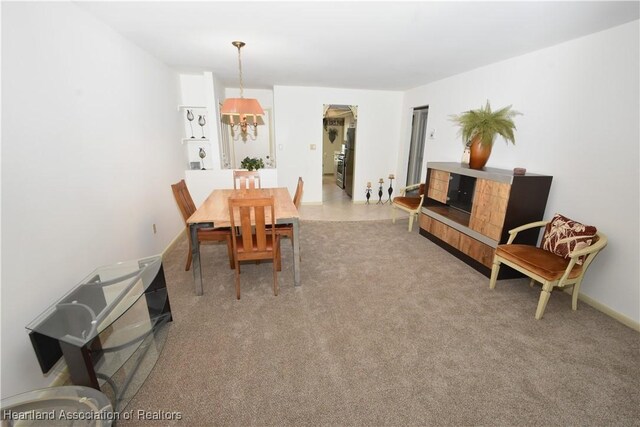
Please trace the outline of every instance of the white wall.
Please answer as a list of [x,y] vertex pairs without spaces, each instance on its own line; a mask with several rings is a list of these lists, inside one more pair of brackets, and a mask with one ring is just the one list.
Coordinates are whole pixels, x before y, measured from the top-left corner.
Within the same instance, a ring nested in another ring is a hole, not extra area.
[[[274,103],[276,114],[275,129],[278,165],[278,181],[280,186],[287,186],[293,195],[299,175],[303,177],[305,184],[303,203],[318,203],[322,201],[322,131],[323,104],[358,105],[354,186],[353,201],[365,201],[365,190],[367,181],[375,182],[381,177],[385,178],[391,173],[396,173],[397,151],[400,140],[400,127],[402,107],[402,92],[309,87],[274,86]],[[310,149],[311,143],[316,145],[316,151]]]
[[[72,3],[15,3],[2,3],[2,311],[1,315],[2,397],[49,384],[52,379],[41,374],[25,328],[28,323],[98,266],[160,253],[184,227],[169,186],[183,176],[182,125],[176,107],[179,102],[178,75]],[[151,227],[155,222],[159,232],[154,235]]]
[[581,292],[635,321],[640,321],[639,236],[639,92],[639,20],[618,27],[458,75],[408,91],[404,98],[401,154],[397,167],[406,174],[410,135],[410,113],[415,106],[429,105],[428,129],[436,128],[436,140],[426,140],[424,161],[460,161],[464,146],[448,116],[481,106],[488,98],[496,109],[510,104],[525,115],[516,117],[516,146],[507,146],[499,139],[495,144],[487,166],[509,169],[523,167],[532,172],[554,175],[545,217],[549,218],[558,211],[576,220],[595,225],[609,237],[609,245],[595,260],[584,280]]

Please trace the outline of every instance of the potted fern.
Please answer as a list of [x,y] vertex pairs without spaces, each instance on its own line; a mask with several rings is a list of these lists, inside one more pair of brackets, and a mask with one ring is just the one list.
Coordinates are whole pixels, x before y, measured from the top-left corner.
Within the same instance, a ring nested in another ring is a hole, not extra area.
[[515,144],[514,131],[516,128],[512,118],[522,113],[512,110],[511,105],[493,112],[488,99],[485,107],[465,112],[459,115],[452,115],[450,119],[460,127],[460,133],[464,143],[470,142],[470,158],[469,167],[473,169],[483,169],[489,158],[496,136],[499,135],[504,138],[507,143]]

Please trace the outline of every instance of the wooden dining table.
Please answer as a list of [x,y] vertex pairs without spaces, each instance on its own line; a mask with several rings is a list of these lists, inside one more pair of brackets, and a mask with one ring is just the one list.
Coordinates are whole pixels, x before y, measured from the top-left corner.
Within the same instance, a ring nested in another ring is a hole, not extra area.
[[[293,224],[293,256],[294,286],[300,286],[299,216],[299,212],[294,204],[287,188],[281,188],[268,188],[245,190],[221,189],[213,190],[200,207],[187,220],[190,230],[192,246],[192,264],[195,288],[195,292],[198,296],[203,294],[202,273],[200,259],[200,246],[197,236],[197,228],[216,227],[230,227],[229,198],[245,198],[274,197],[275,223],[280,224]],[[267,222],[271,221],[270,212],[266,212]]]

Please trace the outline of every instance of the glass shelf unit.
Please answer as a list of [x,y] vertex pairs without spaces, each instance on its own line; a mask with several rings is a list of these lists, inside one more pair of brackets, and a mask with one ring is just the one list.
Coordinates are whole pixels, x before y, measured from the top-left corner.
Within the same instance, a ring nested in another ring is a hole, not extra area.
[[[110,427],[117,415],[113,413],[113,408],[106,395],[92,388],[77,386],[61,386],[34,390],[6,398],[1,401],[0,417],[2,426],[76,426],[81,425],[87,427]],[[63,413],[67,418],[61,417]]]
[[147,258],[98,268],[26,327],[30,330],[30,337],[43,373],[47,373],[63,355],[73,384],[91,387],[101,390],[111,398],[114,408],[123,409],[139,387],[155,364],[166,338],[168,322],[172,320],[161,256]]

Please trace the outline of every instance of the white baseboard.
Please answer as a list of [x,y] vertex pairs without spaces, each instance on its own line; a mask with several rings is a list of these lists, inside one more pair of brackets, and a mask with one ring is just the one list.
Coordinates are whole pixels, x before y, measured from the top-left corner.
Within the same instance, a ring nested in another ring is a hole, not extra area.
[[621,313],[616,311],[609,307],[584,294],[580,294],[578,297],[579,300],[584,302],[597,310],[602,312],[636,331],[640,332],[640,323],[629,317]]
[[167,246],[161,253],[163,260],[168,252],[173,249],[184,236],[186,236],[186,229],[182,229]]
[[[579,294],[578,299],[583,302],[590,306],[614,319],[636,331],[640,332],[640,323],[629,317],[594,299],[584,294]],[[572,295],[573,288],[572,287],[568,288],[562,290],[571,295]]]
[[69,371],[63,356],[53,366],[48,373],[44,374],[45,377],[49,377],[52,376],[53,378],[49,386],[50,387],[55,387],[67,385],[71,384]]
[[[67,366],[65,365],[62,369],[62,370],[53,380],[50,384],[49,387],[57,387],[71,384],[69,371]],[[63,364],[65,363],[63,359],[60,360]]]

